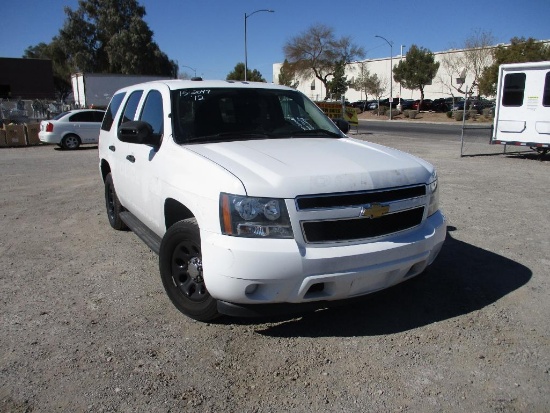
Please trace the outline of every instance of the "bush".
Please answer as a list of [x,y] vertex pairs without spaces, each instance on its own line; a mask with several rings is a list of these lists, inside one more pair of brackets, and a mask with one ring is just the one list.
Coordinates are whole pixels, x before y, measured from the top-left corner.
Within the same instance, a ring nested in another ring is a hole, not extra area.
[[409,113],[409,118],[411,119],[415,119],[417,115],[419,112],[415,110],[410,110]]
[[404,110],[403,113],[403,114],[405,118],[409,118],[409,116],[410,110],[406,109],[408,110]]
[[386,112],[387,108],[384,106],[380,106],[376,111],[378,115],[384,115]]
[[487,119],[495,118],[494,117],[494,108],[484,108],[482,112],[483,116]]
[[452,111],[448,111],[446,114],[446,115],[448,118],[452,118],[453,114],[453,113]]
[[[454,113],[454,119],[457,121],[462,121],[464,116],[464,111],[462,110],[456,110]],[[465,117],[467,119],[469,119],[469,113],[467,110]]]

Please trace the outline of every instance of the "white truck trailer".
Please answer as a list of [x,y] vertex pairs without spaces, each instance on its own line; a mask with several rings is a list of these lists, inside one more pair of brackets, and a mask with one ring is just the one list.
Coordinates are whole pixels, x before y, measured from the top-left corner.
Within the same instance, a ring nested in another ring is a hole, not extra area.
[[492,143],[497,144],[526,146],[543,154],[550,152],[550,61],[536,62],[505,64],[501,65],[499,69],[495,115]]
[[93,107],[100,108],[106,108],[110,101],[115,91],[121,88],[144,82],[169,79],[169,77],[142,75],[107,74],[103,73],[76,73],[71,75],[71,79],[75,104],[81,108],[89,108]]

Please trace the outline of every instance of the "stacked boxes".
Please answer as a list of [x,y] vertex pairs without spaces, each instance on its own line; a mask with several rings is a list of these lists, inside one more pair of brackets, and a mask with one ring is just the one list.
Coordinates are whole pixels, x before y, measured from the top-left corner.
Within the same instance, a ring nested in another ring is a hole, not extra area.
[[11,124],[5,125],[0,128],[0,147],[12,147],[17,146],[38,145],[40,142],[38,134],[40,129],[39,123],[32,123],[30,124],[21,125]]
[[10,124],[5,126],[6,134],[6,138],[7,146],[26,146],[27,144],[26,140],[25,127],[24,125],[18,125]]
[[37,123],[34,123],[30,124],[26,124],[26,131],[27,141],[28,145],[36,145],[40,144],[40,142],[38,134],[40,129],[40,125]]

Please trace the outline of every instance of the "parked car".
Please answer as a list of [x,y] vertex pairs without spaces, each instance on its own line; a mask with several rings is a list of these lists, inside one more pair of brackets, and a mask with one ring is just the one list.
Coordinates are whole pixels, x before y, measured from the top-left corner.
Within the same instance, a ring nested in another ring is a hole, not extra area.
[[39,138],[41,142],[60,145],[63,149],[75,150],[82,144],[97,144],[101,125],[105,112],[106,111],[94,109],[80,109],[61,113],[50,120],[41,121],[40,125]]
[[350,104],[350,106],[356,108],[359,114],[366,110],[367,102],[368,101],[363,100],[359,100],[361,101],[357,101]]
[[452,108],[454,105],[454,104],[464,100],[462,97],[448,97],[444,99],[448,107],[452,109]]
[[431,110],[437,112],[445,112],[449,111],[449,106],[447,103],[445,98],[440,98],[432,101],[431,106]]
[[367,106],[367,110],[374,110],[378,108],[378,101],[374,100],[375,101],[370,101]]
[[412,109],[413,107],[414,100],[410,99],[401,99],[401,109],[402,111]]
[[[495,106],[495,102],[483,99],[469,99],[467,105],[467,109],[472,109],[477,111],[477,113],[481,114],[485,108],[490,108]],[[453,105],[452,109],[453,111],[458,110],[463,110],[465,101],[464,100],[457,102]]]
[[416,100],[413,102],[412,109],[422,111],[427,111],[431,110],[432,106],[432,100],[430,99],[424,99],[420,108],[419,107],[420,100]]

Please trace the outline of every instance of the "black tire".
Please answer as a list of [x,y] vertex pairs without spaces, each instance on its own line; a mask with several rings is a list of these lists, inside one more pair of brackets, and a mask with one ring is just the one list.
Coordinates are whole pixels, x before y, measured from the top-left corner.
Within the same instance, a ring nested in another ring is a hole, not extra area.
[[202,265],[200,232],[196,219],[192,218],[177,222],[166,231],[161,243],[159,255],[159,265],[161,278],[167,295],[178,310],[184,314],[198,321],[209,321],[218,317],[217,302],[207,291],[203,276]]
[[77,135],[71,134],[64,136],[62,140],[61,141],[61,147],[66,150],[77,150],[81,143],[80,139]]
[[107,214],[108,219],[111,227],[117,230],[123,230],[127,229],[126,224],[121,220],[120,213],[124,210],[116,194],[112,177],[111,173],[106,175],[105,184],[105,198]]

